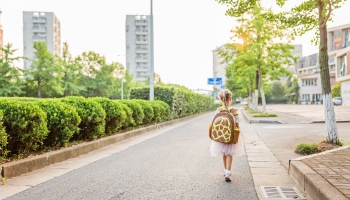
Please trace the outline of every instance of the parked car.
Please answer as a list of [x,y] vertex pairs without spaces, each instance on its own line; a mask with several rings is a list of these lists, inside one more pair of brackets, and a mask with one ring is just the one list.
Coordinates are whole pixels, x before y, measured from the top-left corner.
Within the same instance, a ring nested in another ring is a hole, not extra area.
[[342,98],[341,97],[337,97],[332,99],[334,105],[341,105],[342,103]]

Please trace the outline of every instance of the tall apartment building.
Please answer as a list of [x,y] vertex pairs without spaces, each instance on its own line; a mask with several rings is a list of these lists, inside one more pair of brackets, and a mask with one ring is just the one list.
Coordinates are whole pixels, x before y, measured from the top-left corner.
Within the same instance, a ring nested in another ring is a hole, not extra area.
[[145,15],[127,15],[126,18],[126,67],[132,76],[134,81],[138,81],[142,83],[146,82],[150,75],[150,64],[149,66],[150,58],[150,33],[149,35],[150,26],[149,28],[150,17]]
[[330,28],[327,30],[328,34],[328,53],[330,57],[329,59],[329,63],[331,67],[335,72],[335,81],[340,82],[341,88],[342,106],[350,106],[350,24],[346,24],[344,25]]
[[[40,12],[24,11],[23,14],[23,56],[26,58],[33,59],[35,55],[34,53],[35,51],[33,47],[34,43],[39,41],[47,43],[47,48],[50,53],[61,55],[61,28],[60,23],[58,19],[53,12]],[[31,60],[24,60],[24,69],[28,68],[31,64]]]
[[[296,57],[301,58],[302,56],[302,45],[298,44],[295,44],[291,46],[294,46],[294,48],[291,52],[294,57]],[[289,69],[287,70],[294,74],[297,74],[296,69],[296,65],[295,64],[288,66],[286,64],[285,68]],[[288,76],[280,76],[280,81],[282,84],[286,84],[288,80]]]
[[[3,47],[3,31],[1,21],[1,14],[2,12],[0,8],[0,48]],[[0,50],[0,57],[4,56],[3,55],[3,53],[1,49]]]

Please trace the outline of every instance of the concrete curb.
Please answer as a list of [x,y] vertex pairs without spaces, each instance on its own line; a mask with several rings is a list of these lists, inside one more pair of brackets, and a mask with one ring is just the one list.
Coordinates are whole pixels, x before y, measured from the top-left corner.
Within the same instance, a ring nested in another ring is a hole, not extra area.
[[284,124],[284,122],[275,120],[254,120],[249,117],[248,116],[245,112],[244,107],[242,110],[241,108],[244,117],[245,117],[248,122],[248,123],[252,124],[250,123],[260,123],[275,124]]
[[[336,123],[350,123],[350,121],[346,120],[342,121],[336,121]],[[312,121],[309,123],[325,123],[325,121]]]
[[202,113],[182,118],[164,122],[159,124],[152,125],[142,128],[98,139],[98,140],[82,143],[74,146],[46,153],[41,155],[7,163],[4,163],[1,167],[1,177],[8,179],[25,174],[29,172],[43,168],[52,164],[58,163],[69,159],[77,157],[110,145],[151,131],[170,125],[180,122],[188,120],[203,115],[213,112],[211,111]]
[[312,155],[298,158],[290,160],[289,167],[289,175],[293,177],[303,190],[313,199],[326,199],[333,200],[331,199],[338,200],[347,200],[349,199],[345,196],[325,179],[311,168],[301,161],[301,160],[327,153],[341,150],[346,148],[350,148],[350,147],[343,147],[323,152],[319,154]]

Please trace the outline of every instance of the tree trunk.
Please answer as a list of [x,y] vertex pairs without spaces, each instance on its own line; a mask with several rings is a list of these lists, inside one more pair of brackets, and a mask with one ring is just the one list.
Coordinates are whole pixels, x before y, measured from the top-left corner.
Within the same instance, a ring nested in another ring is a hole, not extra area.
[[330,143],[337,144],[339,141],[336,122],[335,116],[334,107],[332,100],[331,88],[329,70],[328,66],[328,62],[329,56],[328,58],[327,41],[327,27],[322,16],[322,12],[325,6],[323,2],[320,0],[318,1],[319,23],[320,42],[319,51],[319,60],[320,70],[322,89],[322,93],[324,105],[325,124],[326,128],[327,141]]
[[253,95],[253,111],[256,112],[257,112],[258,101],[258,97],[259,81],[259,71],[256,71],[256,77],[255,81],[256,81],[254,94]]
[[41,98],[41,82],[39,78],[38,83],[38,98]]
[[261,96],[262,102],[262,114],[265,114],[266,112],[266,103],[264,91],[262,81],[262,71],[260,66],[259,68],[259,84]]
[[253,108],[252,97],[252,89],[249,89],[248,103],[250,109],[251,108],[252,109]]

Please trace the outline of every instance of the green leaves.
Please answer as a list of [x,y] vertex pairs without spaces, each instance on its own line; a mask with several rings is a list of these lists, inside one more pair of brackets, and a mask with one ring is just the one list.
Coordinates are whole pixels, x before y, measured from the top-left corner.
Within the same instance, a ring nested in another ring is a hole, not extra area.
[[54,92],[58,94],[63,94],[63,90],[61,84],[60,68],[55,65],[53,56],[47,49],[46,43],[42,42],[34,42],[35,57],[33,60],[32,65],[25,71],[25,75],[28,83],[34,83],[36,86],[38,99],[42,97],[42,91],[45,91],[45,96],[50,96],[54,94]]
[[5,97],[13,96],[17,96],[23,93],[23,87],[22,81],[20,77],[22,70],[14,65],[14,63],[19,61],[22,57],[15,57],[13,56],[17,49],[13,49],[12,44],[9,43],[3,47],[0,47],[3,52],[3,57],[0,57],[0,96],[7,96]]

